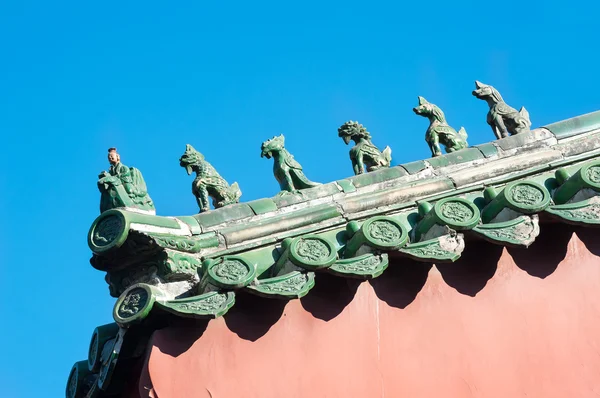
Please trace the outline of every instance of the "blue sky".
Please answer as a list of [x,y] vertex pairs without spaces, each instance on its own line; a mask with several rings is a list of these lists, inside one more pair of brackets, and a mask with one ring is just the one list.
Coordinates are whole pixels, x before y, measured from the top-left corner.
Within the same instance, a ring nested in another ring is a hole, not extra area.
[[260,143],[274,135],[284,133],[288,150],[301,162],[309,178],[323,183],[352,175],[347,146],[337,136],[337,127],[351,118],[365,124],[378,147],[392,146],[393,165],[431,156],[423,138],[428,122],[412,113],[419,94],[442,108],[453,127],[465,126],[471,146],[494,139],[486,121],[487,105],[471,96],[475,79],[495,86],[512,107],[527,106],[534,127],[600,109],[598,1],[577,2],[517,1],[343,2],[151,2],[1,2],[0,7],[0,130],[3,143],[0,173],[0,301],[2,354],[0,358],[0,382],[4,397],[61,397],[72,362],[86,358],[89,340],[94,327],[111,321],[112,299],[102,273],[91,268],[85,234],[99,211],[98,172],[107,169],[106,149],[116,145],[125,164],[141,169],[159,215],[187,215],[197,212],[189,177],[177,162],[188,142],[198,148],[229,182],[239,182],[244,201],[276,195],[278,186],[272,174],[272,160],[260,159]]

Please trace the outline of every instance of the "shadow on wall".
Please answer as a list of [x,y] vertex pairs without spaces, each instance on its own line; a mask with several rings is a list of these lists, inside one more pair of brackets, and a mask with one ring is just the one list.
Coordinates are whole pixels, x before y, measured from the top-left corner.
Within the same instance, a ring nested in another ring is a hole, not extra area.
[[330,274],[322,273],[317,274],[315,285],[307,295],[301,299],[301,303],[304,309],[309,312],[316,318],[326,321],[331,320],[341,313],[346,306],[353,300],[359,286],[362,281],[355,279],[337,277]]
[[386,302],[390,306],[403,309],[412,303],[425,284],[429,272],[432,267],[431,263],[424,263],[390,254],[390,264],[382,276],[369,281],[375,292],[378,298]]
[[544,224],[540,230],[540,234],[529,248],[508,248],[508,251],[517,266],[532,276],[540,278],[545,278],[553,273],[557,268],[559,263],[565,259],[567,251],[567,246],[573,234],[574,229],[567,225],[557,223],[555,224]]
[[579,227],[575,229],[575,233],[584,244],[589,251],[596,256],[600,256],[600,229],[596,228],[591,228]]
[[224,319],[227,326],[231,331],[237,334],[239,338],[251,341],[255,341],[266,334],[269,330],[281,317],[288,301],[282,300],[265,298],[241,291],[236,292],[236,304],[225,314]]
[[182,319],[183,318],[170,317],[171,324],[167,327],[163,329],[155,331],[152,337],[151,344],[158,348],[161,352],[176,358],[177,357],[188,350],[204,333],[207,327],[209,320],[204,320]]
[[445,282],[460,293],[473,297],[484,288],[489,280],[493,277],[496,272],[498,262],[502,254],[503,246],[497,245],[484,241],[468,242],[464,251],[459,259],[453,263],[449,263],[435,264]]
[[[512,248],[507,249],[517,266],[534,277],[545,278],[556,270],[559,264],[566,256],[567,246],[575,231],[591,253],[600,256],[600,248],[599,229],[569,227],[562,224],[545,224],[540,235],[528,249]],[[460,259],[453,263],[436,265],[444,281],[458,292],[468,296],[475,297],[495,274],[504,247],[484,241],[469,242]],[[393,307],[404,309],[413,302],[426,283],[432,264],[413,260],[390,253],[390,265],[382,276],[369,281],[379,299]],[[223,318],[227,327],[244,340],[255,341],[266,334],[274,324],[281,319],[288,301],[263,298],[240,291],[236,295],[236,303]],[[300,302],[304,309],[318,319],[329,321],[338,316],[353,300],[360,284],[365,281],[339,277],[319,272],[315,286]],[[156,345],[166,354],[176,357],[188,350],[195,341],[202,337],[209,321],[194,321],[187,319],[170,319],[175,322],[165,329],[155,333]],[[160,345],[161,340],[169,343]]]

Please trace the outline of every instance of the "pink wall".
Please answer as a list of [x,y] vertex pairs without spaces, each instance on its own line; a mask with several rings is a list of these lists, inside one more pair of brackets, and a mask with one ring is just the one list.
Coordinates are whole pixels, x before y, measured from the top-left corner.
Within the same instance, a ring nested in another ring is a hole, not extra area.
[[242,295],[227,317],[192,326],[173,326],[155,333],[147,366],[140,383],[142,397],[174,398],[189,397],[258,397],[262,398],[325,397],[586,397],[600,395],[600,257],[600,230],[579,230],[576,236],[572,228],[561,225],[544,226],[537,242],[528,249],[508,249],[481,242],[468,243],[463,258],[456,263],[436,266],[400,259],[395,260],[381,277],[370,282],[361,282],[319,274],[315,287],[306,298],[288,303]]

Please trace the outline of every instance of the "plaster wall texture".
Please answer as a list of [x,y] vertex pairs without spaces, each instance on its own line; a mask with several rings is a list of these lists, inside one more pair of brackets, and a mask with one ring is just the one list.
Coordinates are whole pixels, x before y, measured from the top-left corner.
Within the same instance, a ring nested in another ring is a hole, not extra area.
[[278,397],[587,397],[600,395],[600,237],[598,230],[569,228],[563,225],[547,225],[530,249],[509,249],[482,242],[470,244],[457,263],[434,265],[394,257],[383,276],[368,283],[318,274],[316,287],[304,299],[285,302],[239,295],[237,304],[224,318],[194,325],[174,326],[154,332],[146,365],[140,380],[139,392],[142,397],[174,398],[189,397]]

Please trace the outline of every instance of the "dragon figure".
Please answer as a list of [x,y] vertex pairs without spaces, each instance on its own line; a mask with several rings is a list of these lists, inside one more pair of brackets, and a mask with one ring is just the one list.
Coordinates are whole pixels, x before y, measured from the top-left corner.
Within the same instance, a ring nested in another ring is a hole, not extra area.
[[146,185],[142,174],[137,168],[124,165],[121,160],[116,148],[108,148],[108,158],[110,165],[110,169],[99,174],[97,184],[101,194],[100,209],[101,213],[109,209],[125,207],[126,208],[133,208],[153,214],[155,214],[155,208],[153,202],[148,193]]
[[528,111],[523,107],[518,111],[506,104],[498,91],[492,86],[476,81],[476,89],[471,93],[477,98],[486,101],[490,109],[487,116],[487,122],[491,127],[494,133],[498,139],[506,137],[510,134],[512,135],[529,132],[531,123]]
[[447,124],[444,114],[440,108],[434,104],[430,103],[424,98],[419,96],[419,106],[412,109],[416,114],[428,118],[430,122],[429,127],[426,132],[425,139],[429,146],[434,157],[442,155],[440,147],[440,142],[445,148],[447,153],[453,152],[467,147],[467,133],[462,126],[458,132],[453,128]]
[[350,149],[350,157],[355,175],[364,173],[366,167],[367,172],[373,171],[382,168],[389,167],[391,162],[391,150],[388,145],[382,152],[371,142],[371,135],[362,124],[351,120],[342,125],[338,130],[338,134],[347,145],[352,139],[356,145]]
[[302,189],[314,187],[321,184],[309,180],[302,171],[302,167],[284,147],[285,138],[282,134],[263,142],[261,148],[261,157],[265,157],[269,160],[272,156],[274,160],[274,165],[273,169],[274,175],[280,186],[282,192],[290,192],[294,193]]
[[185,168],[189,176],[194,171],[196,176],[192,184],[192,192],[196,198],[200,211],[203,212],[210,210],[209,201],[210,196],[213,200],[213,205],[215,209],[220,208],[233,203],[238,203],[242,193],[235,181],[231,186],[219,174],[210,163],[205,160],[203,155],[194,149],[191,145],[187,144],[185,153],[180,157],[180,166]]

